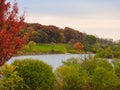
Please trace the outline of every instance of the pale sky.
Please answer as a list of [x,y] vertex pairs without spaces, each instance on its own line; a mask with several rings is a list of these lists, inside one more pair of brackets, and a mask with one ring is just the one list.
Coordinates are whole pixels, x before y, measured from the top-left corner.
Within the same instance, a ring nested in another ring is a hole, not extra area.
[[[45,25],[55,25],[62,28],[66,27],[70,27],[86,33],[95,35],[99,37],[107,38],[111,38],[114,40],[119,40],[120,38],[120,0],[16,0],[18,3],[20,13],[27,10],[25,20],[26,21],[29,23],[39,23]],[[15,0],[6,0],[11,2],[11,3]]]

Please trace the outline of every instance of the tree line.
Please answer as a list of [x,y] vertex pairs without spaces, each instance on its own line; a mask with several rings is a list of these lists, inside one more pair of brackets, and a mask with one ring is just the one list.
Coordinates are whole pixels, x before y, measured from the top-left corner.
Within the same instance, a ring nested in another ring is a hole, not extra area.
[[27,29],[30,34],[30,39],[31,41],[35,41],[37,43],[52,43],[50,42],[59,43],[67,43],[71,41],[76,42],[78,41],[83,42],[85,38],[85,34],[83,34],[83,33],[68,27],[65,27],[64,29],[51,25],[45,26],[47,25],[43,25],[36,23],[32,23],[34,24],[28,24],[28,25]]
[[114,43],[112,39],[108,39],[100,38],[94,35],[90,35],[82,32],[79,31],[81,30],[76,30],[69,27],[61,28],[58,27],[53,25],[42,25],[38,23],[28,23],[27,26],[27,30],[29,33],[30,34],[29,41],[33,41],[37,43],[65,43],[70,44],[70,43],[74,44],[74,43],[78,42],[82,43],[84,47],[84,51],[88,51],[96,53],[97,48],[103,48],[103,49],[109,46],[115,45],[115,41]]

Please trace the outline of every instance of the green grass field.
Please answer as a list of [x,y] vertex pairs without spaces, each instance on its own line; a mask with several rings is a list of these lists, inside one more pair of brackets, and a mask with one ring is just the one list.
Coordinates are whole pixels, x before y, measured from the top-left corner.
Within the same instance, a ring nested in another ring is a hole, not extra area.
[[56,53],[54,54],[62,53],[60,54],[69,53],[81,53],[81,51],[76,50],[71,46],[67,47],[69,46],[66,44],[35,44],[37,45],[33,45],[31,48],[29,45],[27,45],[21,49],[18,53],[20,52],[22,54],[43,54]]

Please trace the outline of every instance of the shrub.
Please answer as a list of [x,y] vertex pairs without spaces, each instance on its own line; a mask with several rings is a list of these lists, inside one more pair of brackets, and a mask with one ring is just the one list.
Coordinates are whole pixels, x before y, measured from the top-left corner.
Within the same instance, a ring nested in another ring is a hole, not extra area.
[[96,55],[96,57],[105,58],[113,58],[113,53],[111,48],[109,47],[105,49],[99,49]]
[[105,68],[101,67],[97,67],[94,71],[93,75],[92,76],[92,83],[95,90],[115,90],[116,83],[117,81],[117,77],[115,73],[116,72],[111,71],[107,71]]
[[18,71],[20,76],[21,77],[22,77],[25,83],[29,88],[29,90],[37,90],[35,89],[42,90],[50,90],[52,89],[54,84],[55,76],[52,70],[52,67],[42,61],[29,59],[26,59],[22,60],[17,60],[12,64],[17,66],[16,71]]
[[62,88],[59,90],[86,90],[87,88],[89,78],[87,72],[83,69],[82,69],[80,65],[80,61],[79,60],[75,58],[70,58],[72,59],[68,59],[65,63],[65,61],[63,62],[63,66],[57,68],[56,70],[56,74],[57,80],[56,79],[58,86],[58,88]]
[[56,73],[57,80],[56,80],[58,85],[59,85],[60,90],[119,90],[120,86],[119,79],[119,69],[120,71],[119,67],[113,66],[112,61],[111,63],[107,60],[106,59],[92,58],[88,60],[83,60],[79,59],[81,60],[74,58],[70,58],[72,59],[68,59],[68,60],[63,62],[63,65],[57,68]]
[[6,64],[2,66],[1,70],[2,74],[2,78],[0,80],[0,90],[17,90],[22,89],[24,85],[23,80],[20,76],[19,76],[17,71],[15,71],[16,67],[17,66],[11,65],[11,66]]

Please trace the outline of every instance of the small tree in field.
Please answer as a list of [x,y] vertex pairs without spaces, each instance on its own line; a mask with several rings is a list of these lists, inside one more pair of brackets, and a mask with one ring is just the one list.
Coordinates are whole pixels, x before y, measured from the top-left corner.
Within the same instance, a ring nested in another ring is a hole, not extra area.
[[82,50],[83,49],[83,45],[79,42],[75,43],[73,47],[78,50]]
[[12,57],[14,53],[22,47],[24,47],[22,46],[26,43],[28,36],[27,34],[23,33],[26,25],[24,22],[24,16],[23,14],[20,18],[18,15],[18,10],[17,3],[15,2],[12,9],[11,10],[11,6],[10,2],[6,2],[6,0],[0,0],[0,66],[1,66]]

